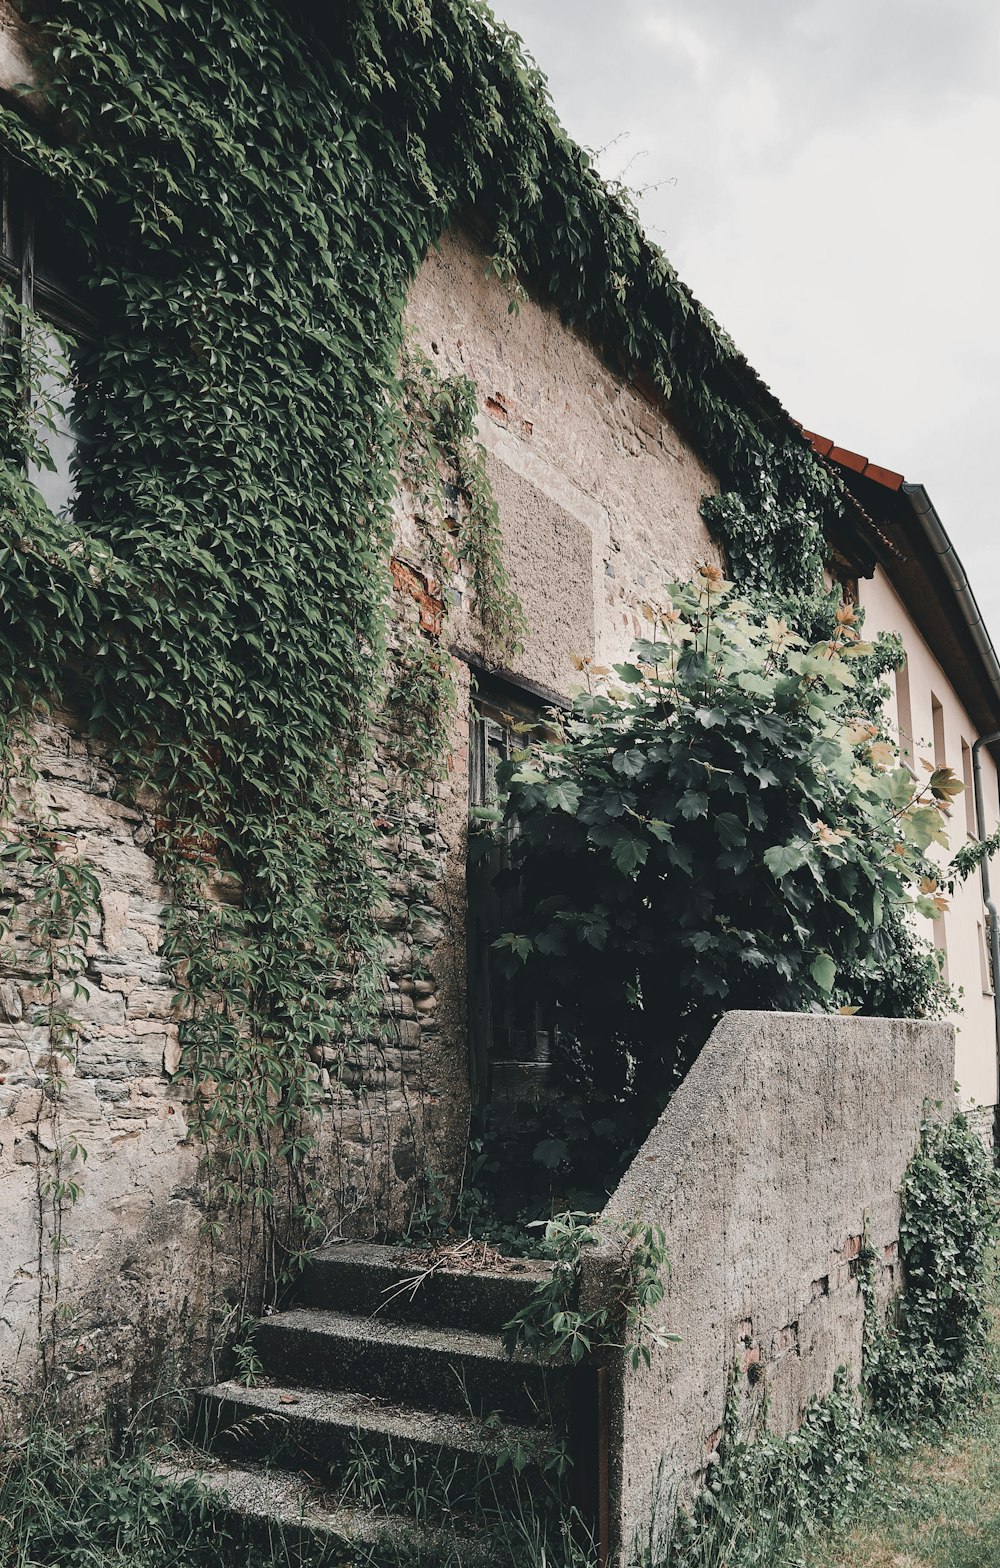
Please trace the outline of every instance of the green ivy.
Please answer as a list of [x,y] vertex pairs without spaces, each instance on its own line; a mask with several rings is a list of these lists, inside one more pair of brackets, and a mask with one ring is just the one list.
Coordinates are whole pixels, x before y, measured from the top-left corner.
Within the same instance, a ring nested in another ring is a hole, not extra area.
[[[408,343],[401,359],[402,410],[405,430],[398,468],[401,480],[412,488],[422,511],[428,557],[441,580],[466,561],[485,655],[495,664],[504,665],[521,649],[527,628],[522,606],[510,583],[501,552],[501,523],[486,468],[486,453],[474,434],[477,402],[476,384],[464,376],[442,377],[425,354]],[[450,530],[442,527],[442,518],[451,521]]]
[[988,1293],[989,1259],[1000,1233],[1000,1179],[965,1115],[957,1115],[949,1123],[925,1122],[901,1189],[900,1260],[905,1288],[885,1324],[872,1332],[865,1381],[873,1409],[884,1422],[905,1426],[947,1416],[981,1382],[991,1327]]
[[[98,344],[79,351],[79,412],[89,434],[75,520],[52,517],[22,474],[29,443],[20,395],[6,397],[0,496],[0,586],[7,616],[0,646],[0,694],[12,712],[54,692],[104,737],[124,788],[161,801],[156,853],[173,908],[165,951],[182,994],[184,1071],[199,1086],[200,1132],[217,1151],[215,1197],[245,1200],[249,1247],[281,1208],[307,1234],[318,1208],[309,1191],[309,1117],[318,1104],[317,1054],[371,1034],[379,1004],[378,874],[363,790],[371,715],[382,703],[388,553],[400,431],[402,317],[408,288],[432,241],[475,206],[503,281],[551,302],[626,376],[641,368],[733,497],[721,533],[734,552],[738,506],[767,534],[775,518],[809,517],[800,531],[782,521],[782,585],[801,585],[817,570],[820,521],[840,513],[843,492],[640,228],[624,193],[607,188],[555,121],[543,82],[512,36],[475,0],[344,0],[328,27],[315,7],[237,0],[165,6],[157,0],[63,0],[27,9],[42,27],[50,115],[43,127],[4,109],[0,129],[8,148],[55,186],[88,256],[90,304],[102,323]],[[502,578],[482,462],[473,451],[465,482],[466,548],[485,634],[499,656],[522,632]],[[470,452],[471,388],[436,410]]]
[[[523,1352],[543,1360],[563,1361],[575,1366],[599,1348],[616,1347],[626,1352],[632,1369],[651,1365],[653,1352],[679,1339],[652,1322],[651,1311],[663,1300],[669,1261],[663,1232],[659,1227],[639,1220],[611,1227],[590,1214],[568,1211],[530,1225],[543,1233],[537,1253],[551,1262],[551,1272],[503,1329],[504,1343],[508,1356]],[[578,1300],[583,1248],[611,1239],[621,1248],[613,1299],[595,1307],[581,1309]]]

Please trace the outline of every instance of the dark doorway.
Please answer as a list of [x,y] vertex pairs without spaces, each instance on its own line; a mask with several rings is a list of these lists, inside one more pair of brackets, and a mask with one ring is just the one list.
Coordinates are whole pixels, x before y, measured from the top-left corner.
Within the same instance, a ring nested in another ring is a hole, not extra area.
[[[539,1103],[547,1087],[556,1028],[555,1004],[541,995],[521,968],[510,973],[509,957],[492,946],[498,936],[514,925],[522,892],[510,873],[510,847],[513,829],[502,827],[471,833],[467,882],[470,1063],[473,1105],[480,1121],[503,1119],[521,1103]],[[470,806],[496,809],[501,801],[496,777],[499,765],[529,747],[533,737],[546,729],[544,700],[506,680],[480,678],[473,696],[470,714],[469,757]]]

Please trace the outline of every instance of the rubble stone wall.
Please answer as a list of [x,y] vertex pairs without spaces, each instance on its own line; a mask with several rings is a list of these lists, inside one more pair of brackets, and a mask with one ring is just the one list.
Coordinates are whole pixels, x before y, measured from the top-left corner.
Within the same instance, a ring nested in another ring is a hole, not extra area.
[[[232,1226],[210,1243],[206,1228],[207,1195],[181,1080],[173,980],[163,962],[164,898],[151,852],[152,817],[122,800],[99,743],[69,713],[55,712],[35,726],[36,812],[51,815],[67,838],[66,855],[86,857],[100,883],[80,995],[66,1000],[78,1024],[71,1051],[56,1053],[35,1015],[37,991],[21,942],[0,955],[0,1394],[26,1383],[37,1370],[39,1333],[54,1323],[60,1363],[96,1402],[174,1352],[177,1377],[201,1376],[237,1282]],[[555,311],[527,301],[516,316],[475,239],[453,233],[429,256],[412,290],[410,329],[442,373],[468,374],[477,385],[490,475],[500,510],[505,562],[528,615],[529,634],[512,674],[562,694],[577,680],[572,657],[618,658],[643,629],[641,605],[665,578],[713,552],[697,503],[714,482],[659,409],[607,369],[592,347],[562,325]],[[385,1039],[351,1042],[316,1063],[328,1096],[317,1154],[331,1232],[400,1231],[421,1195],[428,1170],[454,1181],[462,1171],[468,1132],[465,894],[470,656],[481,646],[475,611],[460,561],[449,583],[435,581],[423,553],[418,502],[403,491],[398,496],[392,586],[397,632],[454,647],[450,753],[431,776],[416,776],[389,730],[378,733],[371,802],[387,884],[379,918],[385,932]],[[80,1188],[55,1217],[54,1178]],[[17,866],[7,880],[17,898]]]

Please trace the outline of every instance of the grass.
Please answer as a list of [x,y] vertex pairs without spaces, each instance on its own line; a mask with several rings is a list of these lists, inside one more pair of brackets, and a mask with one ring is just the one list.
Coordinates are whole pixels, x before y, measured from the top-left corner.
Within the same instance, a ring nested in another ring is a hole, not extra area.
[[931,1440],[918,1444],[908,1454],[880,1463],[871,1498],[849,1531],[814,1541],[807,1560],[809,1568],[1000,1568],[1000,1310],[994,1310],[996,1360],[987,1377],[982,1398]]
[[1000,1568],[1000,1396],[994,1394],[975,1420],[945,1434],[938,1444],[919,1448],[888,1477],[877,1502],[868,1506],[859,1522],[846,1538],[816,1544],[810,1561],[817,1568]]
[[308,1568],[318,1568],[315,1552],[307,1559],[280,1541],[272,1550],[246,1544],[233,1534],[196,1485],[168,1485],[157,1471],[151,1433],[133,1431],[113,1439],[106,1423],[95,1422],[68,1435],[59,1430],[52,1413],[43,1407],[21,1431],[0,1425],[0,1563],[3,1568],[177,1568]]

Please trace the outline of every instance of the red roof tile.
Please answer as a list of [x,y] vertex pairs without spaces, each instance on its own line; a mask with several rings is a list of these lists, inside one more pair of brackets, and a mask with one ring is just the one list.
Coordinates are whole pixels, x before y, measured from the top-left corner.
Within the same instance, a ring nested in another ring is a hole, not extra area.
[[814,449],[821,457],[825,457],[830,451],[833,445],[832,441],[813,432],[803,429],[802,434],[810,442]]
[[832,446],[827,454],[829,460],[860,474],[864,473],[868,465],[868,458],[847,449]]
[[870,462],[867,458],[848,449],[837,447],[830,439],[813,432],[803,429],[803,435],[810,443],[817,455],[863,476],[894,491],[898,491],[904,482],[904,475]]

